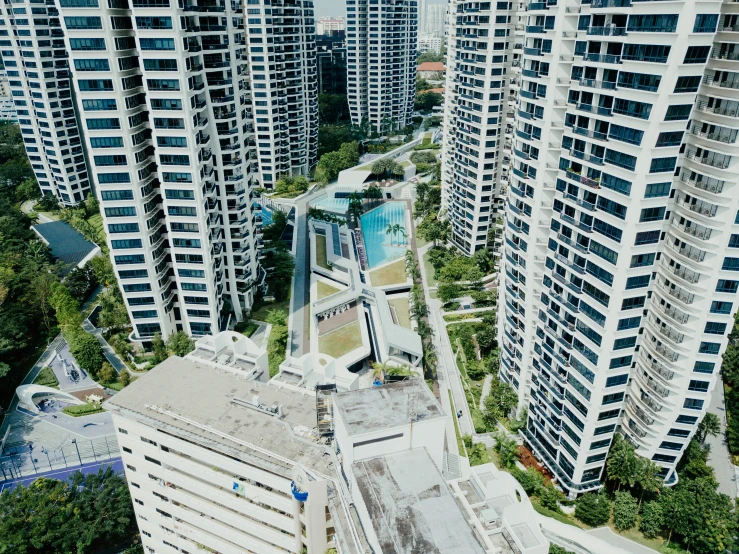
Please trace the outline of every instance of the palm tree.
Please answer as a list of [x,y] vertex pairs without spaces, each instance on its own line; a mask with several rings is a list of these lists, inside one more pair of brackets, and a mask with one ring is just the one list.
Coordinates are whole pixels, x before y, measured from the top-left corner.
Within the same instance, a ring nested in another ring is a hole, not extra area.
[[392,246],[392,237],[394,229],[394,227],[392,224],[388,223],[386,229],[386,235],[391,235],[391,243],[390,243]]
[[368,187],[364,192],[364,198],[372,200],[372,206],[375,206],[378,200],[382,199],[383,193],[380,187],[373,183],[373,184]]
[[398,233],[402,235],[404,240],[404,245],[406,242],[406,235],[405,228],[402,226],[398,226]]
[[707,412],[698,426],[697,433],[699,442],[703,444],[708,436],[717,436],[721,431],[721,426],[719,418],[714,413]]
[[400,225],[396,223],[397,224],[392,225],[392,232],[393,236],[397,236],[398,233],[400,228]]

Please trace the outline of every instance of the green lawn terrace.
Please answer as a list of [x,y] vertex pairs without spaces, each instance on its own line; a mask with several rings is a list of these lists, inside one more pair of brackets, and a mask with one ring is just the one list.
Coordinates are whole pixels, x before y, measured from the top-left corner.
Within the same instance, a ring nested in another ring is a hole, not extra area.
[[[343,225],[310,219],[309,228],[311,282],[310,289],[310,352],[337,362],[337,366],[356,372],[367,369],[373,352],[375,360],[393,365],[409,365],[421,371],[422,348],[420,336],[411,329],[407,292],[396,292],[398,287],[408,287],[404,258],[391,261],[378,268],[379,273],[362,271],[357,260],[357,251],[353,232]],[[287,359],[286,364],[300,365],[294,360]],[[390,299],[385,289],[391,291]]]

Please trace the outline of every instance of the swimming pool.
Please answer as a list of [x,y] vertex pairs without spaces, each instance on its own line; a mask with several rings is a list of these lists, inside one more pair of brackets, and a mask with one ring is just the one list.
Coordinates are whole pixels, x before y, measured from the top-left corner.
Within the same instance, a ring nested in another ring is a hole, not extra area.
[[362,215],[361,220],[362,231],[367,257],[368,264],[371,269],[391,260],[405,256],[406,250],[405,239],[401,233],[395,235],[386,233],[388,224],[393,225],[397,224],[405,229],[406,225],[406,204],[399,202],[389,202]]
[[339,214],[345,215],[348,209],[349,203],[349,198],[334,198],[328,197],[311,204],[313,207]]

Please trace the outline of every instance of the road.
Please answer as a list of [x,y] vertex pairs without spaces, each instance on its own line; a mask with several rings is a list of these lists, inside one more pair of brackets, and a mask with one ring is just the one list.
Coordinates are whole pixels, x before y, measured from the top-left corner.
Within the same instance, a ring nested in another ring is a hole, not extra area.
[[719,492],[726,494],[733,499],[738,497],[737,484],[737,478],[726,443],[725,435],[726,427],[726,412],[724,400],[723,380],[719,379],[712,393],[711,400],[708,411],[718,416],[721,424],[721,433],[715,437],[711,436],[707,437],[706,442],[710,447],[708,462],[710,466],[714,468],[717,480],[719,484],[718,488]]

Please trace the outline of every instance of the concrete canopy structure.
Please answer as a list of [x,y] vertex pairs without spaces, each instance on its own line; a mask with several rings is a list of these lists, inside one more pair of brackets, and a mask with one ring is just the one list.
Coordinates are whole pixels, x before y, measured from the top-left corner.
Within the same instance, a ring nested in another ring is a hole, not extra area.
[[38,402],[47,399],[53,399],[60,400],[67,403],[77,405],[83,405],[85,403],[72,395],[50,387],[34,384],[22,385],[16,388],[19,405],[24,408],[35,413],[41,413],[38,407]]
[[69,271],[74,267],[82,267],[90,260],[101,253],[100,247],[84,238],[75,228],[63,221],[55,221],[31,226],[32,229],[50,249],[53,256],[65,264],[65,273]]

